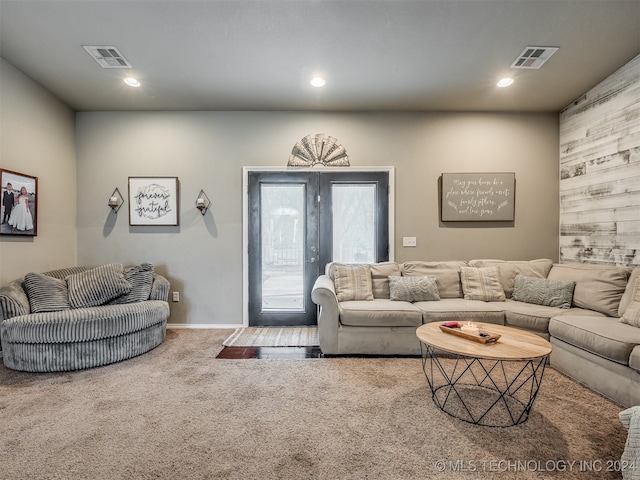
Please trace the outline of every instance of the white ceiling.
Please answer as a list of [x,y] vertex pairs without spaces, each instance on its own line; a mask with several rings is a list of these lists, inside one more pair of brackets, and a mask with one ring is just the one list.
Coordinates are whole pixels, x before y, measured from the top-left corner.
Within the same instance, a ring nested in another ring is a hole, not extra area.
[[[640,53],[640,0],[199,0],[0,0],[0,56],[77,110],[313,110],[358,111],[387,110],[470,111],[559,111]],[[133,70],[104,70],[87,54],[82,45],[115,45],[133,66]],[[513,70],[508,67],[527,45],[561,47],[540,70]],[[494,83],[503,76],[512,76],[516,81],[512,88],[498,89]],[[308,85],[314,74],[323,74],[328,82],[321,90]],[[139,89],[128,88],[120,79],[133,74],[143,83]]]

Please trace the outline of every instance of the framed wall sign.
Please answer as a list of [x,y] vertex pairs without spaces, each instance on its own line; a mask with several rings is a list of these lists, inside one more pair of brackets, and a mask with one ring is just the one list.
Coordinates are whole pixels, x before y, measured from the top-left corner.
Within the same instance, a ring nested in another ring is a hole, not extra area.
[[178,177],[129,177],[128,187],[129,193],[129,225],[134,226],[175,226],[179,225],[178,210]]
[[37,215],[38,181],[37,177],[32,176],[4,169],[0,169],[1,200],[0,205],[1,222],[0,227],[0,234],[5,235],[16,235],[37,236]]
[[515,173],[442,173],[442,179],[441,218],[443,222],[450,221],[514,221],[515,191]]

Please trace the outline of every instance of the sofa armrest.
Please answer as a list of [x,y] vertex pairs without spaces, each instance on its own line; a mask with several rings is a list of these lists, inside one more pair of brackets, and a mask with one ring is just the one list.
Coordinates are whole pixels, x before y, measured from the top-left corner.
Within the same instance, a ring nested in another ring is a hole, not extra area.
[[325,275],[320,275],[316,281],[311,292],[311,297],[314,303],[318,305],[318,333],[320,346],[323,353],[328,354],[338,353],[338,342],[339,314],[338,303],[333,280]]
[[17,316],[24,315],[31,313],[29,301],[26,293],[23,287],[23,279],[17,279],[0,288],[0,322],[9,318]]
[[154,273],[152,287],[149,299],[152,300],[160,300],[168,302],[170,286],[170,282],[166,278],[161,275]]

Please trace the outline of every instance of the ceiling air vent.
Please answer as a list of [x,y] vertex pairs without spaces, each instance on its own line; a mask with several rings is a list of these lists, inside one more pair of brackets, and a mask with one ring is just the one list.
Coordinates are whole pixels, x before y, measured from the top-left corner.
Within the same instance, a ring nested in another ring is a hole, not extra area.
[[523,51],[516,59],[511,66],[511,68],[526,69],[538,69],[559,49],[555,47],[548,47],[528,46]]
[[102,68],[132,68],[131,64],[123,56],[116,47],[112,46],[82,46],[96,61]]

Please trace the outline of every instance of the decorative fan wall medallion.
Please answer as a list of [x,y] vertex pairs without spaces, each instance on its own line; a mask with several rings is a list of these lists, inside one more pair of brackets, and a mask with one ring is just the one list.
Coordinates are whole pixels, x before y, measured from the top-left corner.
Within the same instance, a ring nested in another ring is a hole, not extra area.
[[293,148],[289,157],[287,166],[293,166],[306,167],[321,164],[325,166],[349,166],[350,164],[345,148],[338,142],[336,138],[322,134],[317,134],[313,135],[308,135],[296,143]]

